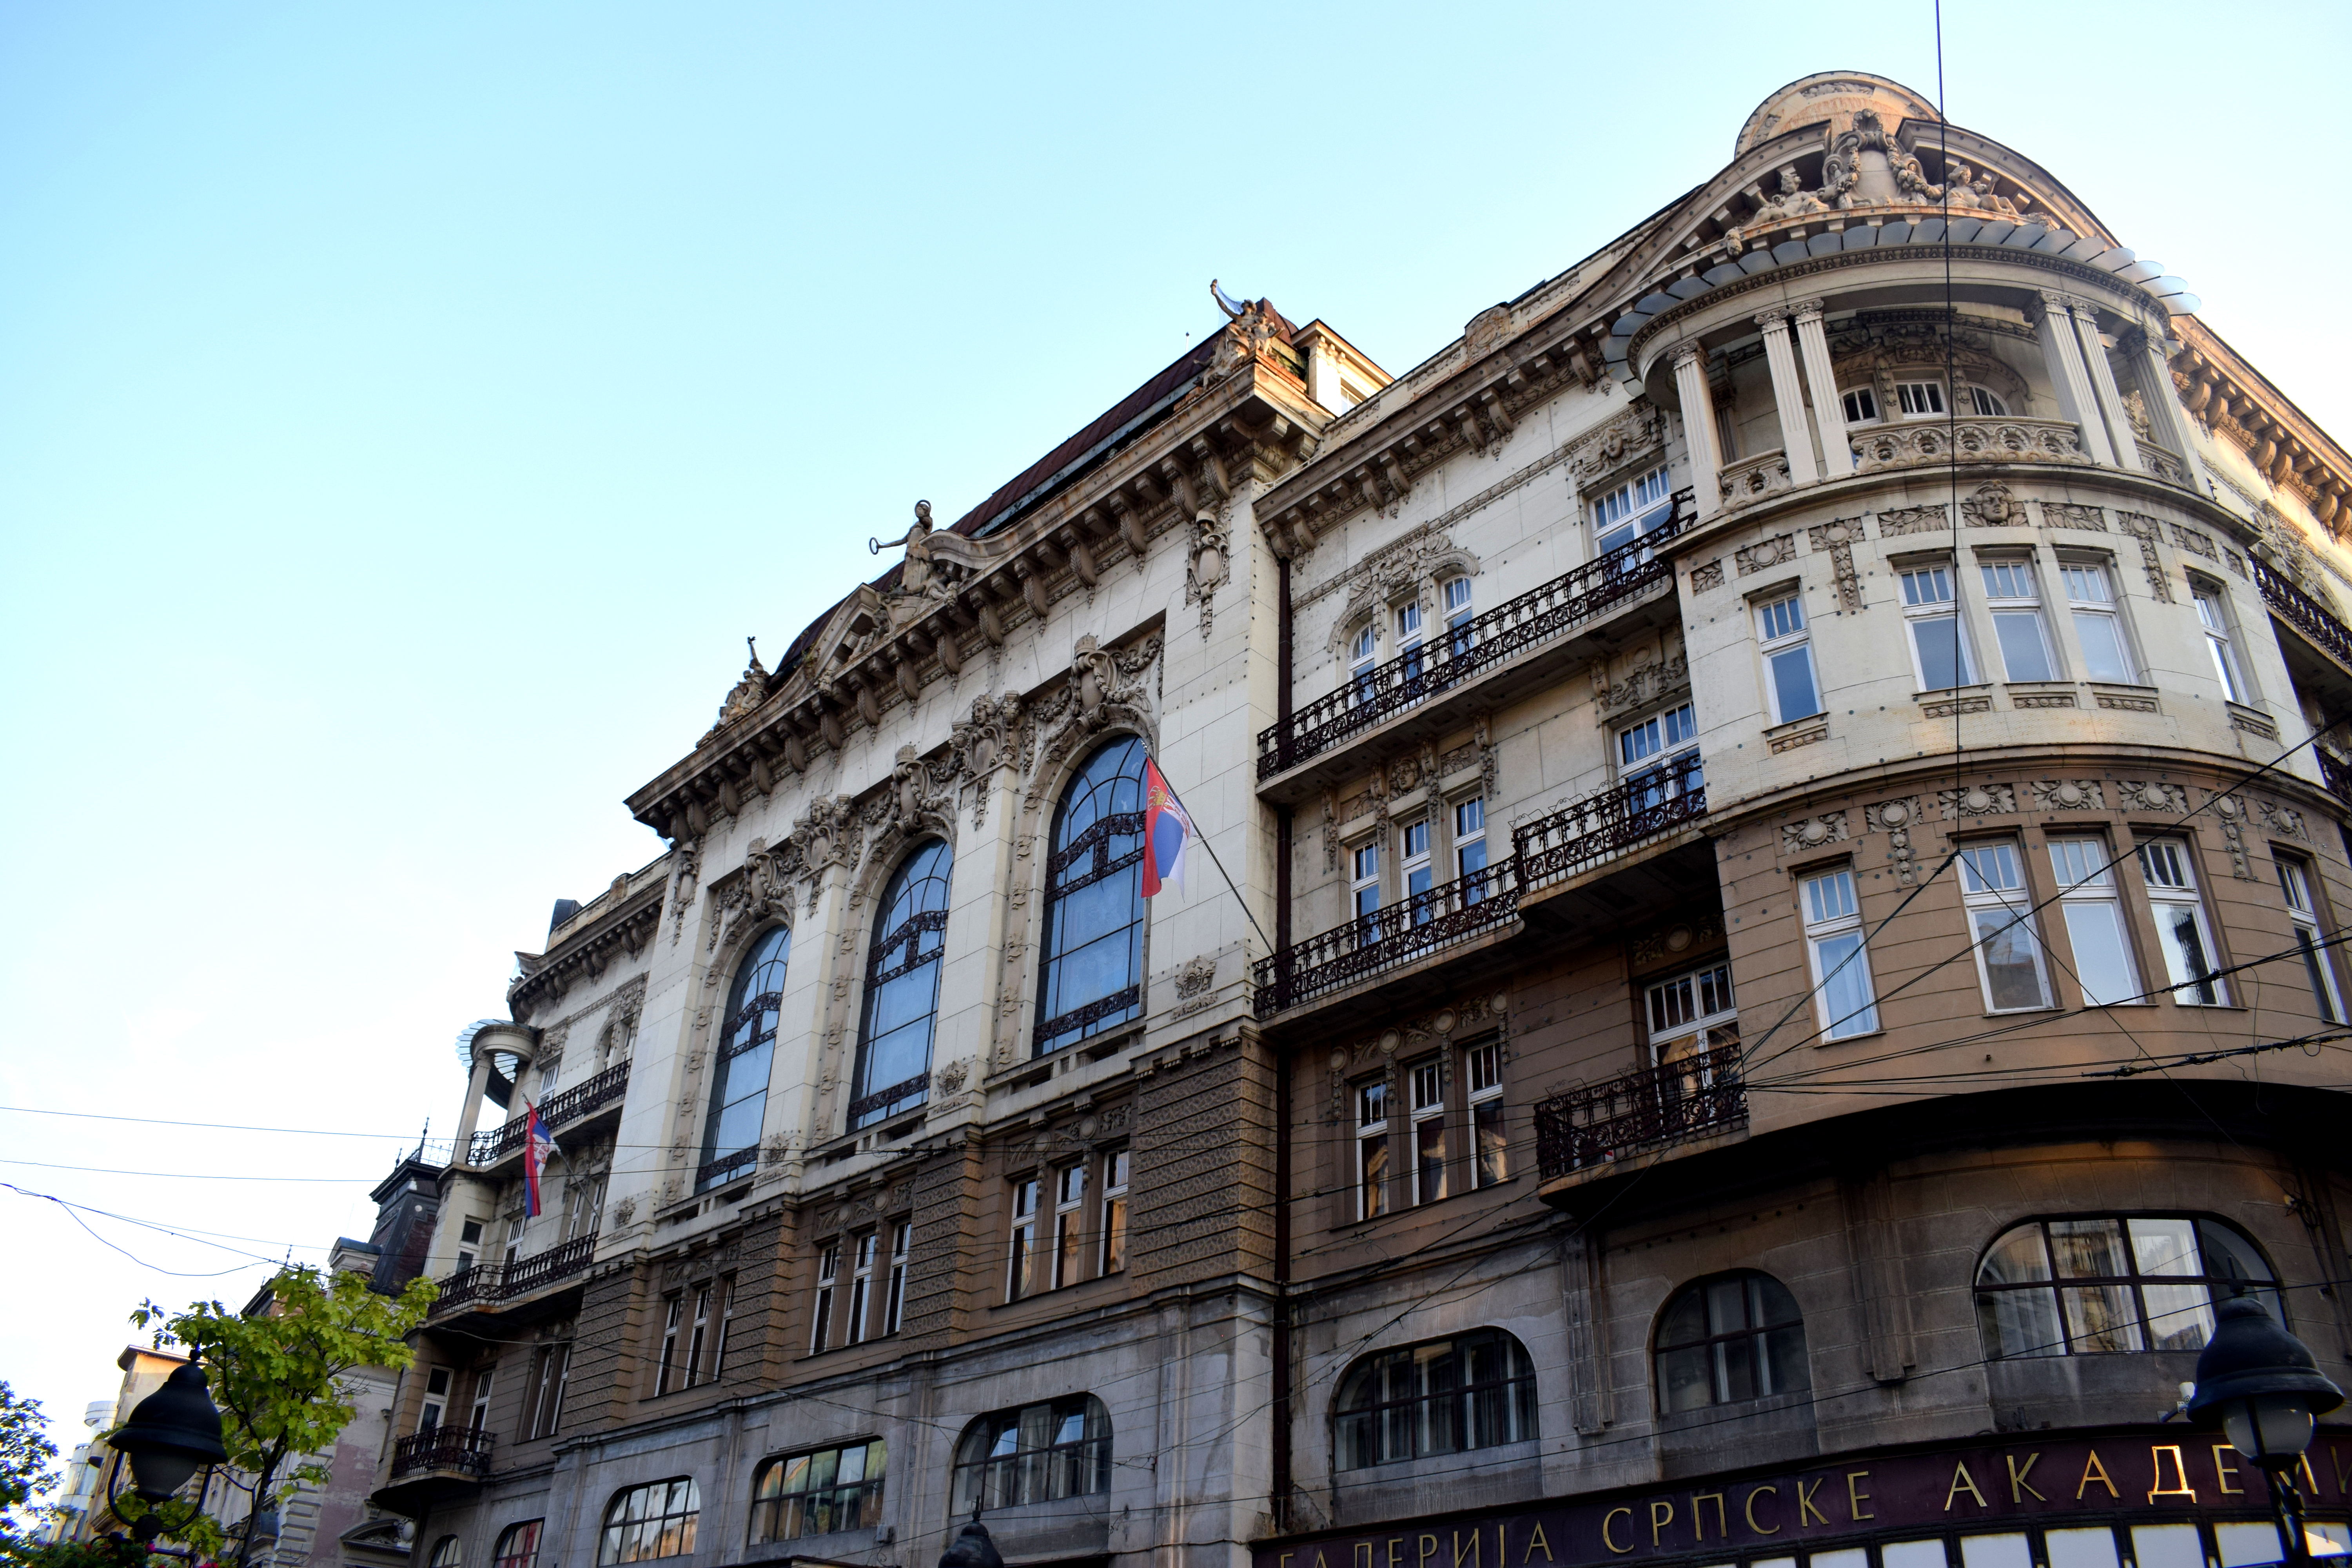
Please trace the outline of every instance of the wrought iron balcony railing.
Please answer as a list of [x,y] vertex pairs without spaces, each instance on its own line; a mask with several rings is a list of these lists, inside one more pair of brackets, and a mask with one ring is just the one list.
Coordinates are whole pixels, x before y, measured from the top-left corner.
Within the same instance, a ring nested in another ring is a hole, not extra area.
[[1513,845],[1520,888],[1530,891],[1565,879],[1704,816],[1707,809],[1702,763],[1696,751],[1681,753],[1658,768],[1635,776],[1514,829]]
[[1672,581],[1672,563],[1654,557],[1654,547],[1687,528],[1696,516],[1691,489],[1675,492],[1668,519],[1660,528],[1474,618],[1465,628],[1438,628],[1424,645],[1353,677],[1344,689],[1314,701],[1261,733],[1258,775],[1262,782],[1434,697],[1468,684],[1489,671]]
[[1402,902],[1360,916],[1340,927],[1293,945],[1255,963],[1255,1012],[1262,1019],[1290,1006],[1468,940],[1515,917],[1518,900],[1515,865],[1507,860],[1411,897]]
[[478,1478],[488,1477],[493,1443],[493,1434],[480,1429],[437,1426],[394,1441],[389,1474],[392,1479],[434,1471],[450,1471]]
[[1705,1052],[1571,1091],[1538,1103],[1535,1112],[1539,1174],[1546,1181],[1633,1153],[1746,1124],[1748,1110],[1737,1038]]
[[2352,672],[2352,631],[2321,602],[2300,588],[2290,578],[2256,556],[2251,559],[2255,580],[2263,601],[2273,612],[2290,623],[2347,670]]
[[593,1263],[597,1236],[592,1232],[508,1265],[478,1264],[460,1270],[444,1279],[431,1312],[436,1317],[480,1303],[494,1303],[520,1298],[543,1286],[585,1270]]
[[2352,765],[2325,749],[2315,748],[2318,764],[2326,786],[2340,799],[2352,804]]
[[[550,1098],[538,1107],[543,1126],[554,1130],[620,1100],[625,1093],[630,1064],[625,1060]],[[491,1165],[521,1149],[529,1117],[514,1117],[498,1129],[474,1134],[468,1161],[477,1167]]]

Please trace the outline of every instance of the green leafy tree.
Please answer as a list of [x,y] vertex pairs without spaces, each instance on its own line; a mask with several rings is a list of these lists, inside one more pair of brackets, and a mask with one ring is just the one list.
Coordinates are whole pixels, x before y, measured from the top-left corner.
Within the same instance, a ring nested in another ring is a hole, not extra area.
[[46,1435],[46,1420],[39,1401],[17,1395],[5,1381],[0,1381],[0,1561],[21,1562],[36,1549],[30,1530],[47,1510],[37,1502],[57,1485],[57,1476],[48,1468],[58,1451]]
[[[299,1481],[324,1482],[328,1468],[320,1459],[355,1415],[342,1379],[362,1367],[406,1368],[415,1356],[404,1337],[423,1321],[439,1287],[419,1277],[397,1299],[373,1292],[362,1274],[300,1266],[285,1268],[270,1282],[268,1306],[249,1316],[230,1310],[217,1301],[198,1302],[173,1315],[150,1300],[131,1316],[134,1325],[154,1329],[159,1349],[167,1339],[193,1348],[206,1373],[211,1395],[220,1410],[232,1483],[250,1493],[255,1513],[267,1507],[277,1488]],[[193,1504],[177,1499],[163,1508],[163,1533],[208,1556],[217,1556],[226,1542],[219,1525]],[[120,1509],[125,1517],[137,1517],[137,1500],[125,1496]],[[236,1561],[244,1564],[253,1548],[249,1538],[240,1545]]]

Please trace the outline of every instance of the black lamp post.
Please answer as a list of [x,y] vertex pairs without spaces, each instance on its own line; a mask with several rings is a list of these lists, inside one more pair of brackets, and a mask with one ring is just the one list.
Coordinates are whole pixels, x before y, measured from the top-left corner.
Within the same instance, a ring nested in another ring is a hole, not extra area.
[[2344,1392],[2318,1371],[2313,1352],[2281,1325],[2258,1300],[2243,1294],[2217,1306],[2215,1333],[2199,1357],[2194,1394],[2188,1404],[2188,1418],[2200,1426],[2221,1428],[2232,1447],[2264,1472],[2286,1563],[2306,1562],[2310,1555],[2304,1525],[2304,1504],[2293,1477],[2312,1438],[2315,1416],[2344,1405]]
[[204,1372],[193,1359],[173,1371],[162,1387],[134,1406],[128,1424],[104,1440],[129,1459],[136,1494],[151,1506],[131,1527],[131,1533],[142,1548],[149,1548],[163,1526],[159,1510],[199,1468],[226,1463],[219,1411],[210,1398]]
[[941,1554],[938,1568],[1003,1568],[1003,1560],[987,1530],[978,1520],[979,1509],[975,1507],[973,1519],[964,1526]]

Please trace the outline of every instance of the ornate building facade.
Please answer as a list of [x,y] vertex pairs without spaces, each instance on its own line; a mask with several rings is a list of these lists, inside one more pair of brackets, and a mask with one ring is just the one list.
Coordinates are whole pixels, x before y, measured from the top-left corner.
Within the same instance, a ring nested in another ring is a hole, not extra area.
[[[1009,1562],[1386,1568],[1648,1560],[1784,1568],[2226,1568],[2272,1554],[2261,1482],[2169,1415],[2222,1294],[2254,1290],[2345,1379],[2340,929],[2352,775],[2327,726],[2352,710],[2351,458],[2195,318],[2185,287],[2123,246],[2057,176],[1883,79],[1836,73],[1791,84],[1756,110],[1720,174],[1392,380],[1321,321],[1297,327],[1262,300],[949,527],[919,507],[899,563],[741,677],[705,739],[627,803],[670,847],[558,919],[495,1020],[467,1031],[464,1122],[439,1184],[428,1265],[446,1284],[399,1395],[378,1500],[414,1517],[433,1568],[705,1561],[927,1563],[977,1510]],[[1144,758],[1173,782],[1202,838],[1185,889],[1141,898]],[[2324,1429],[2310,1462],[2315,1519],[2346,1541],[2352,1436]],[[561,1142],[528,1223],[520,1191],[527,1098]]]

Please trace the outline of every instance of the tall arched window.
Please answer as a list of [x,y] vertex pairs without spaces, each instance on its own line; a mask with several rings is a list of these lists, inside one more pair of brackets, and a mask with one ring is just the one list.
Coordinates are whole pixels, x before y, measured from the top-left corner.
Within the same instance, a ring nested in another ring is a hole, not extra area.
[[1139,879],[1142,853],[1144,742],[1133,737],[1111,742],[1097,752],[1068,786],[1055,816],[1047,868],[1039,1015],[1034,1036],[1035,1054],[1045,1055],[1140,1016],[1145,906]]
[[958,1445],[951,1487],[950,1512],[959,1516],[978,1508],[993,1509],[1108,1492],[1112,1432],[1104,1405],[1091,1394],[1081,1394],[1045,1403],[992,1413],[970,1424]]
[[1342,1382],[1335,1409],[1338,1469],[1347,1470],[1412,1458],[1491,1447],[1537,1437],[1536,1381],[1530,1358],[1516,1338],[1498,1330],[1485,1330],[1367,1355],[1351,1366]]
[[2214,1217],[2178,1215],[2073,1215],[2025,1222],[2001,1234],[1981,1259],[1976,1280],[1978,1310],[1987,1355],[2000,1358],[2155,1351],[2195,1352],[2212,1335],[2211,1307],[2246,1289],[2284,1322],[2273,1271],[2248,1237]]
[[937,1011],[941,955],[948,907],[951,858],[948,844],[934,839],[917,849],[892,876],[877,918],[875,941],[869,950],[856,1093],[848,1110],[851,1128],[863,1127],[924,1102]]
[[724,1183],[755,1165],[790,942],[790,929],[779,927],[761,937],[740,965],[730,996],[717,1056],[696,1190],[699,1192]]
[[1809,1364],[1801,1314],[1790,1292],[1770,1275],[1739,1270],[1698,1281],[1678,1291],[1661,1318],[1656,1338],[1655,1369],[1660,1410],[1671,1413],[1738,1402],[1810,1388]]

